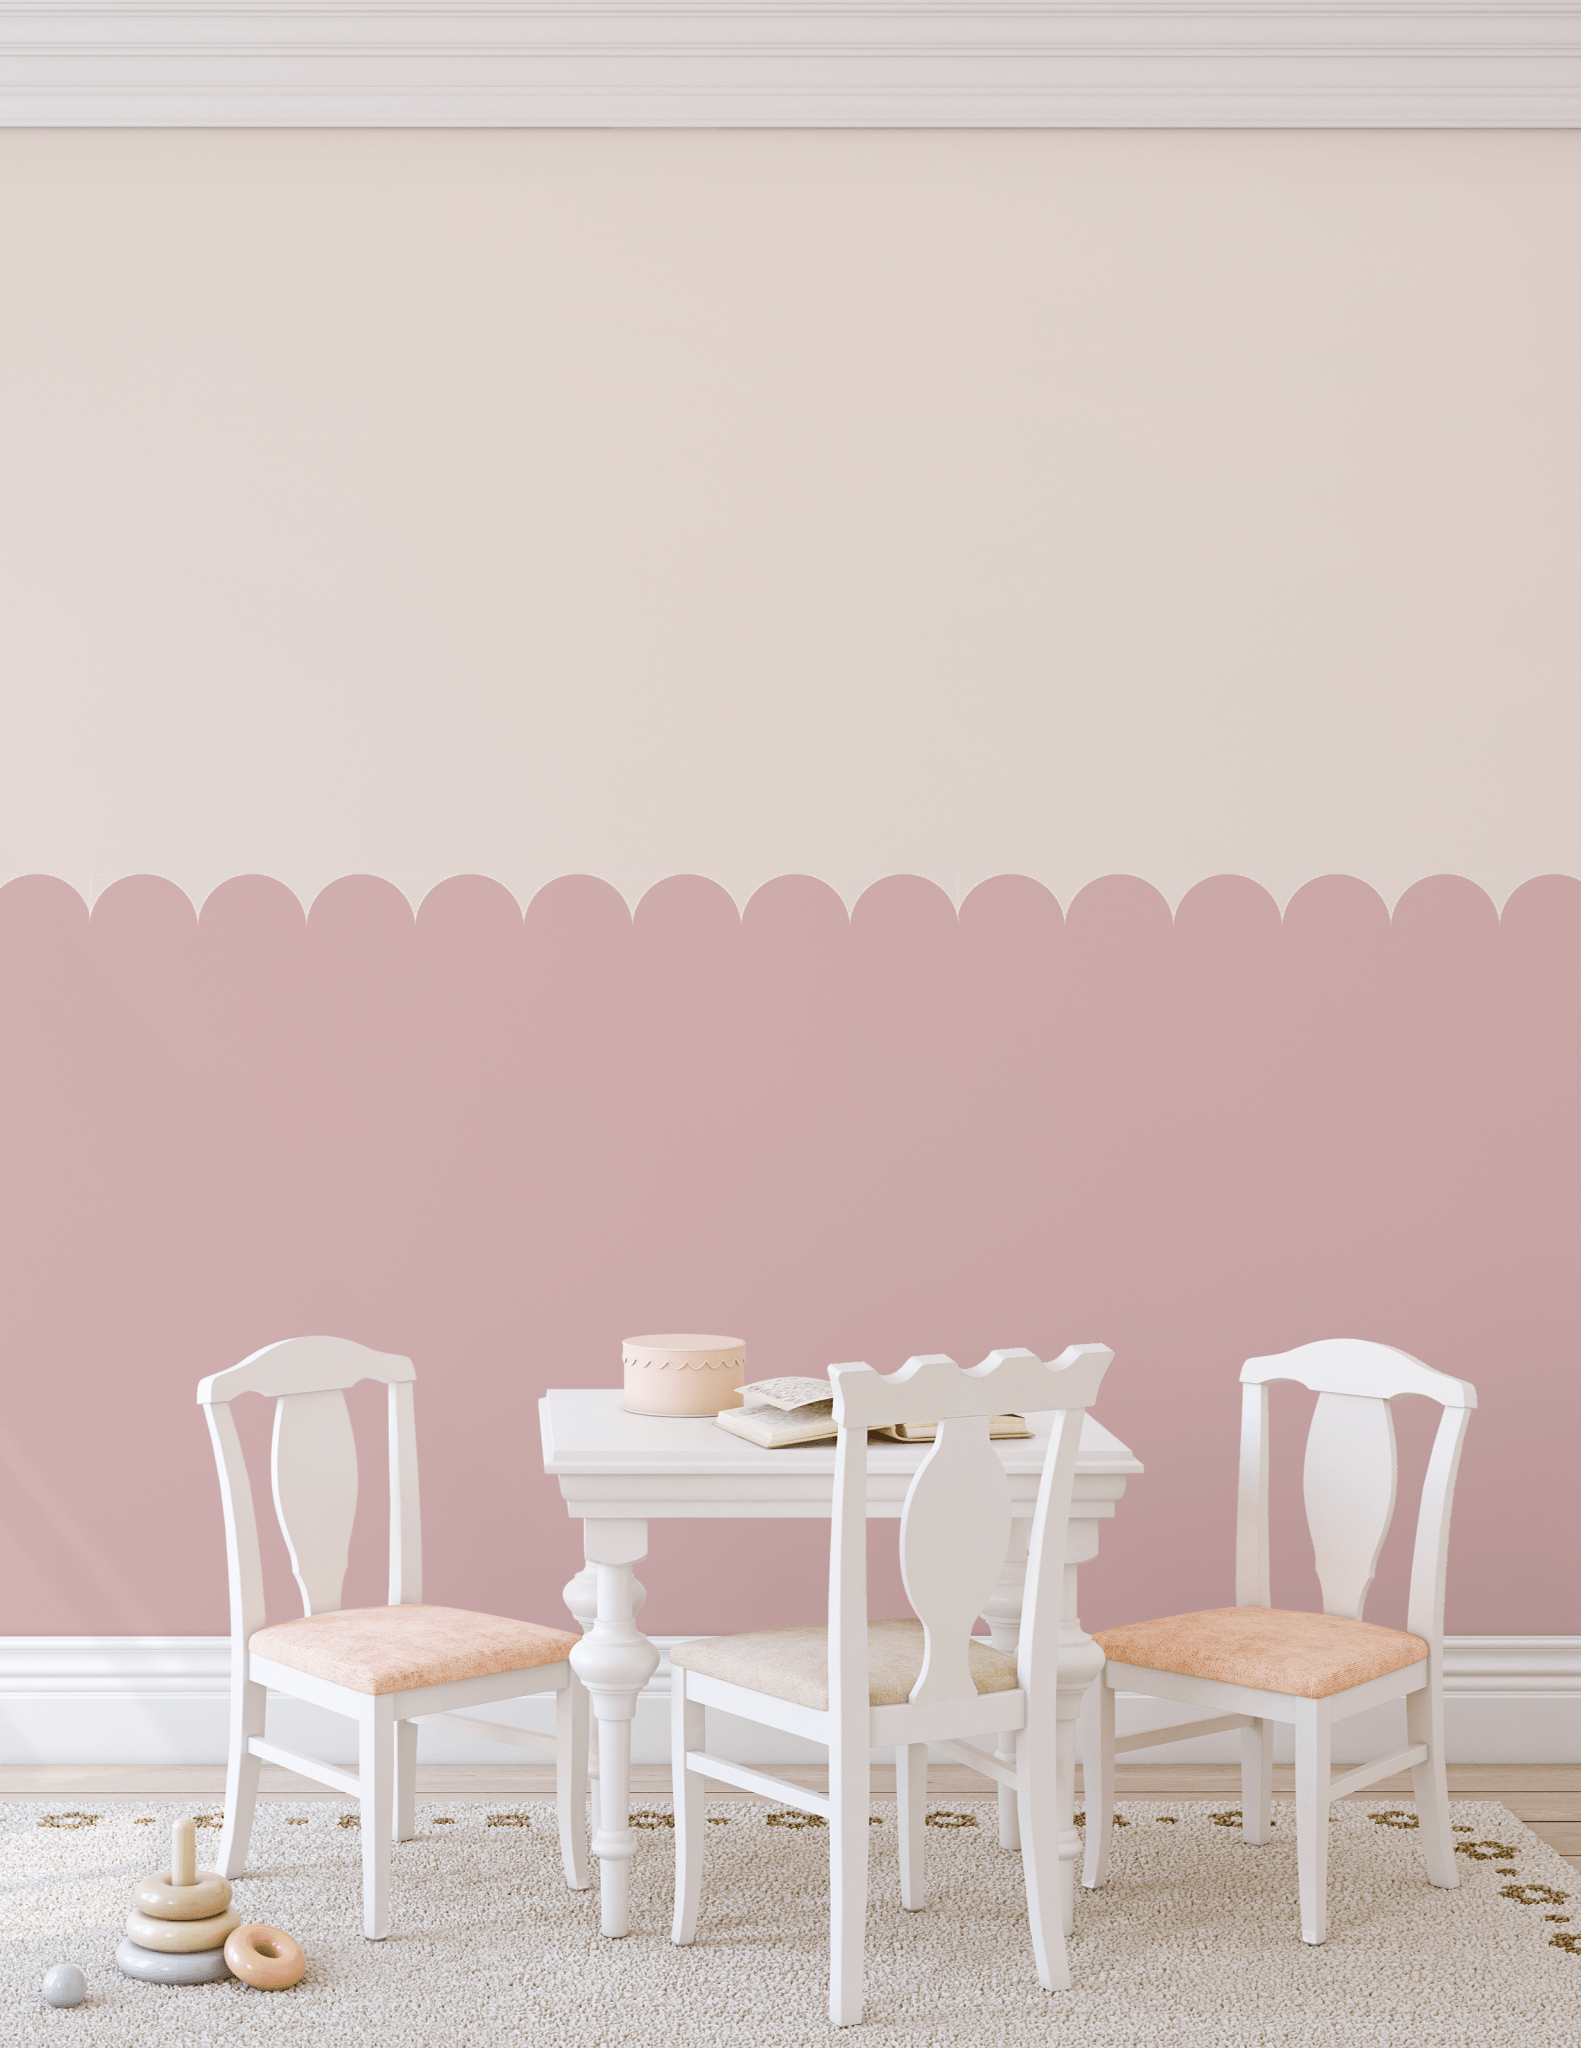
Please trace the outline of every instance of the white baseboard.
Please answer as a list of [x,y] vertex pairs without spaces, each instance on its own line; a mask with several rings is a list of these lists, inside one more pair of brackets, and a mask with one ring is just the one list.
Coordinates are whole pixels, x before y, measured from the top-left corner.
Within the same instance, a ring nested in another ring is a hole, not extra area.
[[[224,1637],[0,1637],[0,1764],[213,1764],[225,1761],[230,1640]],[[1446,1723],[1449,1761],[1473,1763],[1581,1762],[1581,1636],[1461,1636],[1446,1639]],[[270,1695],[270,1737],[333,1762],[355,1763],[355,1735],[351,1722],[283,1696]],[[710,1716],[710,1749],[738,1761],[759,1766],[823,1761],[818,1747],[723,1715]],[[638,1763],[663,1763],[668,1757],[669,1647],[687,1636],[654,1638],[665,1654],[638,1707],[632,1756]],[[1336,1733],[1336,1761],[1360,1762],[1400,1741],[1398,1705],[1347,1721]],[[424,1727],[418,1750],[421,1762],[497,1764],[519,1761],[519,1753]],[[1234,1734],[1128,1753],[1125,1762],[1230,1763],[1239,1757]],[[1193,1712],[1122,1694],[1116,1719],[1122,1734],[1192,1718]],[[553,1708],[548,1698],[489,1708],[489,1716],[550,1732]]]

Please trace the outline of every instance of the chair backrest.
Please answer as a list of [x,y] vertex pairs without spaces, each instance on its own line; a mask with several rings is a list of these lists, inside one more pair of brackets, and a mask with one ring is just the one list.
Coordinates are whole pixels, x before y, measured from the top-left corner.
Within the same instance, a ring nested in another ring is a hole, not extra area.
[[1242,1371],[1243,1407],[1237,1527],[1237,1605],[1271,1606],[1268,1497],[1269,1385],[1280,1380],[1300,1383],[1319,1395],[1307,1439],[1303,1491],[1325,1613],[1360,1620],[1395,1507],[1398,1464],[1390,1399],[1403,1394],[1425,1395],[1443,1408],[1423,1485],[1409,1591],[1407,1627],[1436,1650],[1441,1643],[1449,1526],[1456,1472],[1476,1389],[1389,1346],[1360,1340],[1338,1339],[1310,1343],[1286,1353],[1247,1361]]
[[1055,1413],[1033,1519],[1018,1660],[1021,1685],[1052,1684],[1058,1641],[1066,1534],[1083,1414],[1094,1400],[1113,1353],[1103,1346],[1079,1344],[1046,1365],[1028,1350],[997,1351],[968,1371],[941,1354],[913,1358],[894,1375],[879,1375],[864,1363],[830,1366],[838,1435],[831,1530],[829,1633],[831,1708],[838,1717],[866,1717],[869,1705],[866,1572],[866,1473],[869,1429],[899,1423],[938,1422],[937,1438],[913,1478],[902,1509],[899,1546],[905,1590],[924,1631],[924,1660],[910,1699],[916,1704],[975,1698],[966,1641],[996,1586],[1007,1554],[1012,1516],[1008,1474],[989,1440],[989,1417],[997,1412]]
[[421,1602],[421,1547],[412,1362],[338,1338],[310,1337],[275,1343],[200,1383],[196,1399],[204,1407],[217,1461],[225,1518],[233,1638],[243,1644],[265,1621],[263,1583],[252,1491],[230,1403],[241,1394],[256,1393],[276,1398],[271,1465],[277,1515],[308,1616],[340,1608],[358,1491],[356,1448],[344,1390],[365,1378],[388,1386],[390,1505],[390,1603],[413,1604]]

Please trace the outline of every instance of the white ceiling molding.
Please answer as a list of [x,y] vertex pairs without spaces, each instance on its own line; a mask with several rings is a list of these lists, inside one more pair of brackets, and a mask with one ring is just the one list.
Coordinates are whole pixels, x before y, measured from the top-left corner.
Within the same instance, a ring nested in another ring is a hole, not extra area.
[[1581,125],[1581,0],[1222,0],[705,0],[267,0],[0,0],[0,123],[7,126],[276,127],[1566,128]]

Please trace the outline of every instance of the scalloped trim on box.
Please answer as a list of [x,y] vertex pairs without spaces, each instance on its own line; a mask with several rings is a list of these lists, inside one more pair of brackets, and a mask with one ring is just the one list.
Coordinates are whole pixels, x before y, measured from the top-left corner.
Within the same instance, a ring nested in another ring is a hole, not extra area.
[[681,1340],[643,1342],[635,1339],[624,1341],[622,1363],[627,1370],[716,1370],[745,1367],[745,1345],[743,1340],[717,1338],[703,1344],[689,1344]]
[[740,1407],[745,1370],[744,1340],[700,1333],[669,1333],[623,1341],[625,1407],[630,1413],[700,1419],[716,1416],[722,1409]]

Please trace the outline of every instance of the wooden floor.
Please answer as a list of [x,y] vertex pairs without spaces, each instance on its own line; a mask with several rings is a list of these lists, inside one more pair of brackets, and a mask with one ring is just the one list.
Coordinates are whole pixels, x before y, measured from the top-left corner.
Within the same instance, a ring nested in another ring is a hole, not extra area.
[[[1452,1798],[1497,1800],[1581,1872],[1581,1764],[1559,1765],[1453,1765],[1448,1770]],[[0,1799],[57,1800],[76,1797],[141,1802],[217,1802],[224,1796],[223,1766],[146,1767],[0,1766]],[[509,1767],[450,1765],[418,1768],[419,1796],[456,1801],[543,1799],[553,1796],[553,1770],[549,1765]],[[1240,1798],[1237,1766],[1120,1766],[1115,1773],[1121,1797],[1219,1800]],[[930,1791],[939,1796],[989,1795],[994,1789],[990,1781],[964,1766],[935,1766],[929,1776]],[[343,1798],[276,1766],[262,1767],[263,1798]],[[631,1776],[636,1799],[669,1795],[669,1771],[667,1766],[635,1766]],[[1384,1796],[1411,1803],[1409,1773],[1378,1782],[1357,1796],[1370,1801]],[[828,1775],[818,1767],[792,1767],[779,1774],[799,1784],[825,1789]],[[874,1796],[893,1797],[894,1767],[873,1767]],[[1275,1767],[1275,1796],[1293,1797],[1293,1766]],[[750,1798],[757,1796],[718,1786],[711,1796]]]

